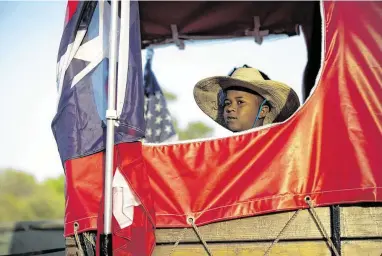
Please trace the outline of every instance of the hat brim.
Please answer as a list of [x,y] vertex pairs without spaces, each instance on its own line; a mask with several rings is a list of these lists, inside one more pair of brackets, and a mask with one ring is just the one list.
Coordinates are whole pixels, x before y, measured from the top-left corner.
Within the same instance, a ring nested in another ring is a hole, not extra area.
[[242,87],[253,91],[265,98],[271,106],[270,111],[265,118],[263,124],[269,124],[278,121],[282,121],[286,119],[296,111],[300,105],[300,103],[297,95],[293,90],[293,89],[283,83],[272,80],[261,80],[245,81],[227,76],[216,76],[201,80],[194,86],[194,97],[197,104],[202,111],[216,122],[226,128],[225,122],[223,117],[224,101],[224,96],[223,91],[227,90],[231,87]]

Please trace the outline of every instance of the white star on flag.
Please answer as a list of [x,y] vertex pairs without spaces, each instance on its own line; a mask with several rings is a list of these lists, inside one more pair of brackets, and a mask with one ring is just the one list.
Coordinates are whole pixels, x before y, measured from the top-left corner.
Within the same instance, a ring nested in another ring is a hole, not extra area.
[[108,27],[107,25],[110,24],[110,15],[105,15],[105,13],[109,13],[111,12],[109,4],[103,4],[103,15],[100,10],[100,15],[99,17],[101,25],[102,23],[102,28],[98,28],[99,30],[104,32],[102,34],[100,31],[98,36],[92,39],[81,45],[75,53],[74,58],[88,62],[90,63],[73,78],[71,84],[71,88],[73,87],[94,69],[103,59],[108,58],[109,50],[109,43],[104,37],[108,38],[109,34]]
[[146,117],[146,119],[150,120],[152,116],[151,112],[149,111],[148,110]]
[[159,103],[155,105],[155,111],[160,112],[162,108],[162,105]]
[[155,123],[156,124],[160,124],[162,120],[162,118],[160,116],[156,118]]
[[166,125],[165,130],[166,133],[171,133],[172,131],[172,130],[171,126]]
[[152,134],[152,132],[151,128],[149,128],[146,130],[146,134],[149,136],[153,135]]

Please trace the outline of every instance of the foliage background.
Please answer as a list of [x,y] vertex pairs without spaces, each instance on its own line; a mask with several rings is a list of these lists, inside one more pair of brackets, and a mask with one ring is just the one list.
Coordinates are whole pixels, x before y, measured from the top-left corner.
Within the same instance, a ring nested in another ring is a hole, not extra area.
[[[64,182],[65,178],[63,174],[56,178],[50,178],[38,183],[34,175],[22,171],[9,168],[0,170],[0,222],[24,221],[35,220],[42,220],[63,219],[65,203],[64,198]],[[180,140],[192,139],[209,137],[213,134],[214,130],[210,127],[199,121],[193,122],[189,122],[184,128],[180,128],[175,117],[173,117],[174,125]],[[167,102],[172,104],[174,103],[178,104],[176,95],[170,92],[164,91]]]

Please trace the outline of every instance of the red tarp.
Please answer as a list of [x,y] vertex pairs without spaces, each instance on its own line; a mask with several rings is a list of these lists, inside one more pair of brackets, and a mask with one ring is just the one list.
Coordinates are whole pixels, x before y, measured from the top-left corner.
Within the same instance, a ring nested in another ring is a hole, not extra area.
[[[304,197],[309,195],[316,205],[323,205],[367,201],[382,201],[382,156],[382,78],[381,59],[382,35],[380,26],[381,20],[382,3],[361,2],[325,2],[325,23],[326,27],[325,58],[321,79],[312,96],[294,116],[284,123],[255,132],[214,140],[165,146],[147,146],[143,148],[151,183],[156,215],[156,223],[158,227],[187,226],[186,215],[194,215],[196,224],[204,224],[224,219],[305,207]],[[121,144],[120,151],[122,156],[129,154]]]
[[[127,143],[116,146],[116,159],[121,171],[140,198],[144,206],[139,208],[159,227],[187,227],[186,216],[194,216],[197,225],[233,218],[306,207],[304,197],[309,195],[317,206],[335,204],[382,201],[382,67],[382,33],[380,27],[382,20],[382,2],[324,2],[325,58],[319,83],[312,95],[296,114],[284,123],[257,131],[221,139],[162,146],[142,146],[138,143]],[[67,186],[65,235],[73,235],[73,221],[80,222],[80,231],[95,229],[102,192],[103,180],[103,154],[99,153],[87,158],[71,160],[66,163]],[[145,229],[143,221],[141,226],[131,228],[128,240],[136,234]],[[152,249],[149,241],[147,251]]]

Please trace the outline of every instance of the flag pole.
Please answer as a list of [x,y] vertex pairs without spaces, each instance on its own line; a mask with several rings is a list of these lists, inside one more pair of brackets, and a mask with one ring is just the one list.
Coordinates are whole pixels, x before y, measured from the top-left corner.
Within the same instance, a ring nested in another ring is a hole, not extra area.
[[106,143],[105,175],[104,182],[104,225],[103,234],[100,235],[100,256],[112,255],[112,226],[111,228],[112,220],[112,185],[114,158],[114,144],[115,122],[117,118],[116,104],[115,95],[116,97],[117,67],[117,55],[118,51],[117,47],[118,11],[118,0],[111,0],[111,25],[109,37],[109,65],[108,88],[108,108],[106,111],[107,126]]

